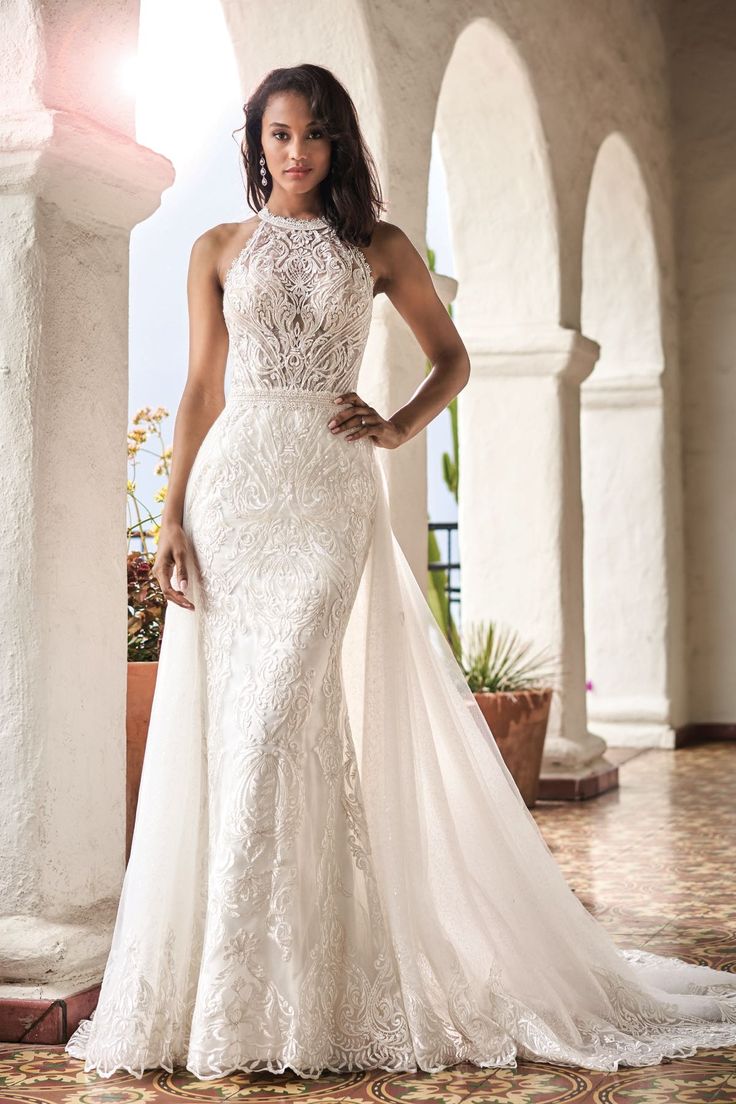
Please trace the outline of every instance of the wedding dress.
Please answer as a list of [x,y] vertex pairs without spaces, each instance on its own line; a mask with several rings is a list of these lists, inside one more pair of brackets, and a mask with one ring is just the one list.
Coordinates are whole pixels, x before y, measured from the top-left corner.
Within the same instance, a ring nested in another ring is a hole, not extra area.
[[205,1081],[243,1070],[294,1071],[301,1076],[369,1069],[437,1071],[465,1060],[483,1067],[514,1066],[520,1058],[606,1071],[692,1055],[696,1048],[736,1045],[736,979],[731,974],[616,945],[571,891],[526,806],[392,531],[382,454],[368,437],[349,442],[328,429],[336,396],[355,389],[372,316],[372,269],[361,250],[342,241],[326,220],[279,217],[263,208],[257,229],[226,272],[223,305],[234,361],[228,401],[201,444],[188,480],[183,522],[196,550],[202,576],[189,582],[195,612],[168,605],[132,845],[97,1008],[72,1035],[65,1050],[101,1075],[182,1066]]

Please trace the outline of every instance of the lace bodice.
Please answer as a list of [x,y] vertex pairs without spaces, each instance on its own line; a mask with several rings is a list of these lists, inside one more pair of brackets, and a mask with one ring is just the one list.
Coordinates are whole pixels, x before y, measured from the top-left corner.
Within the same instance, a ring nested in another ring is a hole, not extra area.
[[374,283],[369,263],[359,248],[343,241],[324,218],[299,219],[272,214],[266,206],[257,212],[260,224],[230,266],[224,280],[223,308],[233,360],[231,395],[253,390],[293,390],[337,393],[355,389],[371,321]]

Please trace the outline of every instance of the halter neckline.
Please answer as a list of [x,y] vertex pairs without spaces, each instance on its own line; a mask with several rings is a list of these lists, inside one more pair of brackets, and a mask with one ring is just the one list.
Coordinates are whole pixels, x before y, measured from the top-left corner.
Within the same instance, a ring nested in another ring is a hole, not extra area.
[[256,214],[264,221],[288,228],[292,228],[301,230],[318,229],[329,226],[328,222],[322,217],[299,218],[279,215],[272,212],[264,205]]

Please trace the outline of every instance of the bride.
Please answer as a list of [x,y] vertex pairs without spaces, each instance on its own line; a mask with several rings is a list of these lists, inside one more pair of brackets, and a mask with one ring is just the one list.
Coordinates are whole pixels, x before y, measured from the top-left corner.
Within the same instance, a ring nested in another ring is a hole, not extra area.
[[[515,1066],[519,1058],[606,1071],[692,1055],[696,1048],[736,1045],[736,980],[728,973],[616,945],[572,893],[523,801],[392,531],[381,450],[400,448],[440,413],[469,379],[468,355],[421,258],[399,227],[377,219],[383,203],[351,98],[329,71],[313,64],[271,71],[247,101],[243,155],[254,218],[210,229],[194,243],[189,270],[190,366],[175,426],[173,467],[154,569],[168,604],[132,846],[97,1008],[71,1036],[65,1050],[101,1075],[183,1066],[202,1080],[240,1070],[294,1071],[301,1076],[372,1069],[437,1071],[465,1060],[482,1067]],[[355,391],[376,292],[383,291],[406,320],[434,367],[406,405],[385,418]],[[233,380],[225,402],[223,377],[228,349],[233,356]]]

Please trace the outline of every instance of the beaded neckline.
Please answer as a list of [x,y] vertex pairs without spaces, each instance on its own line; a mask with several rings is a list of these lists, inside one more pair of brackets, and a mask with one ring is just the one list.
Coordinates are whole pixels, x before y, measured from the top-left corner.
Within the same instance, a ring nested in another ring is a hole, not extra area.
[[299,218],[279,215],[272,212],[265,206],[258,210],[257,215],[264,221],[287,228],[292,228],[302,230],[318,229],[329,226],[327,221],[321,217]]

